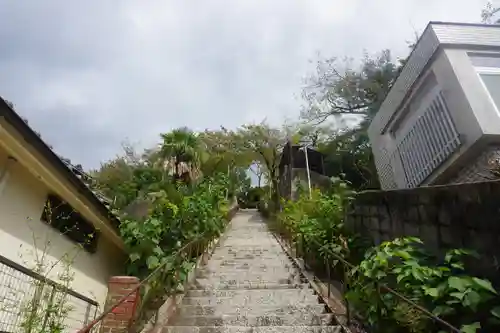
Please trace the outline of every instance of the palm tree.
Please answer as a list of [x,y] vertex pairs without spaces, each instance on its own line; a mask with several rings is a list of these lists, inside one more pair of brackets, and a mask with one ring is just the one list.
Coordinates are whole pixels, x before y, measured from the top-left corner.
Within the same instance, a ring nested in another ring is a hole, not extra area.
[[199,167],[200,153],[200,147],[197,135],[192,131],[187,128],[180,128],[170,131],[172,132],[161,134],[161,136],[163,141],[160,148],[159,155],[161,162],[169,169],[174,165],[174,179],[177,180],[181,178],[189,177],[188,182],[197,177]]

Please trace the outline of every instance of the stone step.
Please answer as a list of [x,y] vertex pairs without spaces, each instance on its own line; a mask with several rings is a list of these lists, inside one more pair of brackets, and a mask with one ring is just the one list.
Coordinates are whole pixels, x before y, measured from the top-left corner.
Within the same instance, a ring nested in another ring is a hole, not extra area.
[[218,260],[272,260],[284,262],[290,262],[290,259],[284,254],[253,254],[249,253],[241,254],[220,254],[214,252],[211,259]]
[[216,249],[214,250],[214,254],[223,255],[223,254],[228,255],[246,255],[250,254],[257,255],[257,254],[264,255],[276,254],[282,257],[286,256],[282,249],[280,248],[271,248],[266,250],[262,249],[258,249],[256,248],[252,250],[253,249],[234,249],[228,248],[226,249]]
[[291,285],[291,289],[295,285],[305,283],[305,279],[299,279],[292,281],[285,279],[277,279],[272,281],[262,280],[226,280],[222,281],[219,279],[215,279],[197,278],[195,284],[200,289],[208,289],[206,288],[215,289],[230,289],[234,288],[239,289],[273,289],[275,285],[282,285],[286,284]]
[[195,290],[191,289],[186,292],[186,297],[234,297],[242,295],[250,295],[272,297],[296,296],[301,295],[314,295],[314,290],[311,288],[305,288],[301,289],[260,289],[248,290],[244,289],[224,290]]
[[331,333],[341,333],[340,326],[331,326],[334,318],[327,310],[306,280],[302,279],[299,271],[263,222],[254,211],[237,215],[233,220],[229,229],[220,242],[206,265],[198,269],[195,281],[187,291],[177,312],[172,326],[163,328],[163,333]]
[[224,307],[219,305],[217,306],[208,306],[184,305],[179,308],[176,313],[177,316],[200,316],[229,314],[248,315],[257,315],[261,316],[266,315],[278,315],[294,313],[310,313],[321,314],[325,312],[325,306],[321,304],[316,304],[312,305],[261,305],[257,307],[238,307],[230,306]]
[[257,294],[258,295],[254,295],[250,292],[247,294],[242,294],[231,297],[184,297],[181,304],[190,305],[198,305],[202,306],[223,305],[239,306],[252,305],[286,305],[305,304],[309,305],[318,304],[318,296],[311,294],[283,295],[279,297],[277,293],[274,297],[268,297]]
[[249,326],[255,327],[262,326],[293,326],[297,325],[324,326],[332,324],[333,320],[333,315],[329,314],[322,314],[318,315],[309,313],[294,313],[296,314],[276,315],[263,316],[253,315],[246,316],[236,315],[206,316],[193,316],[179,317],[174,323],[175,326],[224,326],[228,325]]
[[308,283],[292,284],[280,284],[276,283],[264,284],[256,284],[243,286],[239,285],[224,285],[221,287],[216,288],[211,285],[202,285],[197,281],[193,287],[192,285],[190,290],[232,290],[243,289],[247,290],[262,289],[306,289],[311,287]]
[[232,242],[232,240],[225,240],[224,243],[218,246],[219,249],[236,248],[241,249],[272,248],[282,249],[279,243],[273,238],[272,240],[243,240],[239,239]]
[[283,252],[283,251],[282,247],[277,244],[274,245],[270,244],[263,244],[252,246],[246,246],[242,244],[240,245],[235,245],[229,246],[223,245],[218,247],[217,246],[215,250],[231,252]]
[[275,275],[271,273],[253,274],[248,273],[237,275],[233,274],[223,275],[211,275],[197,276],[198,279],[208,280],[209,282],[213,282],[222,281],[226,283],[238,284],[240,282],[251,282],[260,283],[264,282],[275,283],[291,283],[302,279],[299,274],[291,275],[293,274],[283,275]]
[[254,327],[242,326],[228,326],[220,327],[214,326],[210,327],[182,326],[172,326],[163,328],[162,333],[342,333],[342,326],[268,326]]
[[253,274],[259,275],[262,274],[270,274],[284,276],[294,276],[300,274],[299,270],[294,268],[278,267],[265,267],[253,266],[255,267],[247,266],[238,266],[240,267],[230,266],[208,267],[204,266],[197,271],[200,275],[210,276],[223,275],[230,275]]
[[198,278],[217,279],[226,281],[230,280],[239,281],[272,281],[286,279],[293,279],[296,277],[300,277],[300,273],[296,272],[282,272],[278,273],[274,272],[262,272],[252,271],[232,272],[228,271],[224,272],[208,272],[198,271],[196,275]]
[[243,260],[219,259],[220,260],[212,259],[203,267],[206,267],[212,269],[220,267],[236,268],[234,269],[240,268],[251,267],[249,268],[258,267],[264,267],[287,268],[294,267],[293,263],[287,258],[286,260],[282,261],[274,259],[262,260],[251,262]]
[[280,254],[285,255],[284,251],[279,247],[272,247],[266,248],[264,249],[259,247],[251,248],[241,248],[237,246],[233,246],[233,247],[222,248],[218,248],[214,249],[214,253],[219,253],[232,254],[236,253],[249,254],[253,254],[257,253],[262,254],[267,254],[271,253],[276,254]]
[[282,274],[295,273],[300,271],[291,265],[289,267],[281,266],[249,265],[243,265],[225,265],[223,266],[207,265],[200,268],[199,271],[205,273],[215,273],[219,272],[223,273],[225,272],[229,273],[233,272],[237,272],[242,274],[250,272],[260,272],[258,273],[267,272],[272,272],[278,274]]
[[[229,237],[235,237],[248,235],[249,234],[257,236],[254,238],[258,238],[258,236],[268,237],[272,237],[272,236],[269,232],[267,227],[264,225],[236,225],[231,228],[231,232],[226,236]],[[247,239],[249,239],[248,236]]]

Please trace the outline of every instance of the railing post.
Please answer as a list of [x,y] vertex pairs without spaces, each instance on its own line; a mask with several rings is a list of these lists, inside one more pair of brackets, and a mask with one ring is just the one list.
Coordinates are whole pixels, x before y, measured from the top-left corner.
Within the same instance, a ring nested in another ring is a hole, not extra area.
[[329,257],[330,256],[326,255],[325,264],[326,262],[327,278],[327,283],[328,293],[328,297],[331,297],[331,279],[330,264]]
[[86,309],[85,313],[84,322],[85,325],[89,323],[91,307],[92,307],[92,304],[88,303]]
[[350,309],[349,302],[346,296],[347,293],[349,288],[349,268],[342,262],[341,261],[344,278],[344,283],[342,284],[343,288],[342,293],[345,305],[346,311],[347,326],[349,327],[350,325]]
[[[53,300],[55,295],[57,291],[55,286],[52,286],[51,292],[48,300],[47,305],[48,308],[52,306]],[[46,311],[44,318],[44,320],[42,326],[42,330],[45,330],[50,315],[50,311]],[[90,304],[89,305],[90,307]]]
[[383,302],[382,298],[380,285],[377,283],[376,282],[377,296],[378,296],[377,301],[378,305],[377,306],[377,332],[382,332],[382,310]]

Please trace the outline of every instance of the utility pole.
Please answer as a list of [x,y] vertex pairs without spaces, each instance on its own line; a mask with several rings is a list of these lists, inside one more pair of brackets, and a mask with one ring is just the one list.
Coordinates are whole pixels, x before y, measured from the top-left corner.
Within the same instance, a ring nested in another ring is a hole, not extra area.
[[304,150],[305,154],[306,168],[308,184],[309,194],[310,198],[312,198],[311,180],[310,175],[310,171],[308,157],[308,148],[307,144],[303,147],[299,149]]
[[228,200],[229,189],[230,179],[229,180],[230,176],[230,166],[228,163],[227,168],[227,172],[228,182],[228,186],[226,188],[226,200]]

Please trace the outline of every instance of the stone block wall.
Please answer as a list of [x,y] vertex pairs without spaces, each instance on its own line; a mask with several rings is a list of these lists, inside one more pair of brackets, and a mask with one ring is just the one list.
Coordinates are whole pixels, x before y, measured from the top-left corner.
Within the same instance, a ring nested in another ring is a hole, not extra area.
[[460,170],[455,177],[446,183],[458,184],[463,183],[478,182],[492,180],[496,178],[495,175],[491,173],[491,169],[495,167],[500,165],[500,146],[490,146],[483,152],[474,160],[465,167]]
[[[300,183],[303,189],[308,190],[308,183],[307,170],[305,169],[294,168],[292,171],[291,192],[291,198],[294,200],[298,199],[299,194],[297,190],[297,183]],[[313,171],[310,171],[311,186],[314,190],[315,188],[323,190],[329,189],[331,185],[331,181],[329,177],[318,173]]]
[[441,186],[423,187],[412,189],[384,191],[368,191],[358,194],[348,214],[347,225],[360,233],[370,237],[375,244],[398,237],[407,236],[417,236],[425,242],[426,247],[436,254],[441,255],[449,248],[466,248],[474,250],[480,254],[480,259],[468,261],[468,266],[474,274],[486,277],[500,285],[500,181],[484,182]]

